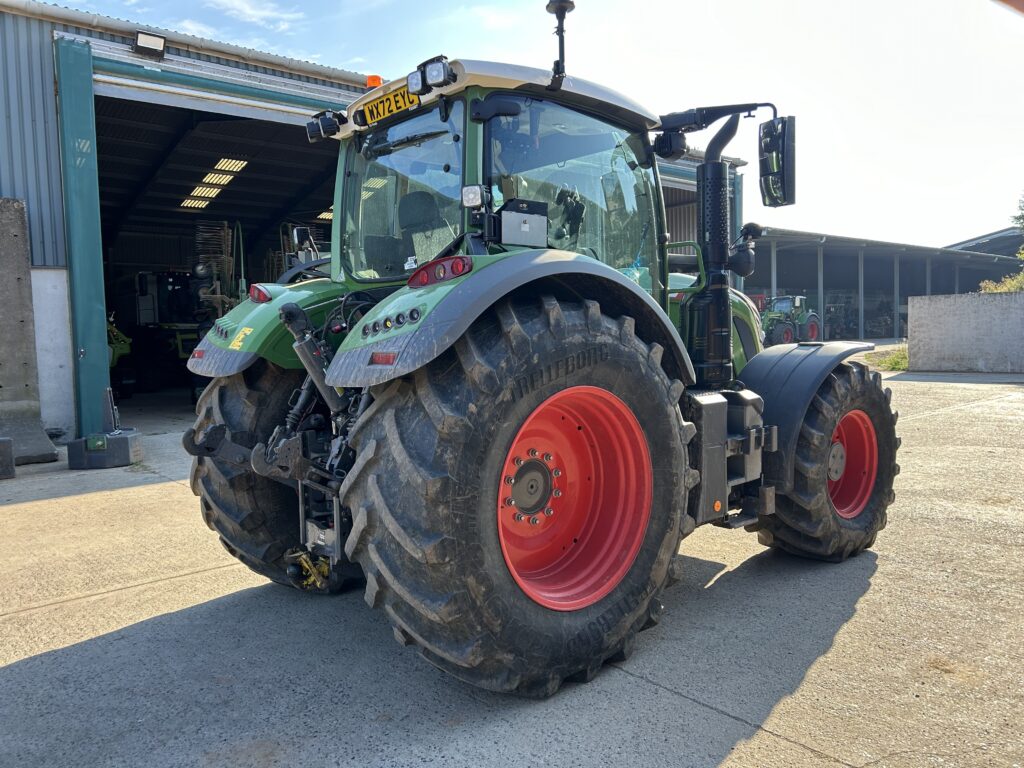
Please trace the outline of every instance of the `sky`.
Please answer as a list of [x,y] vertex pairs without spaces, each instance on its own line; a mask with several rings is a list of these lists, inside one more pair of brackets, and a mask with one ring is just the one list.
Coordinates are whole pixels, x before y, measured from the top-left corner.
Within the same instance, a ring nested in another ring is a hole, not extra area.
[[[797,205],[776,209],[763,208],[756,189],[756,120],[746,120],[725,154],[747,160],[743,218],[765,225],[932,246],[946,245],[1008,227],[1024,189],[1024,16],[992,0],[649,0],[579,0],[565,22],[567,73],[598,82],[629,95],[659,115],[692,107],[741,102],[774,102],[782,113],[797,116]],[[544,11],[545,0],[465,3],[403,0],[347,0],[316,5],[282,0],[98,0],[65,2],[67,6],[350,70],[399,78],[433,55],[506,61],[548,68],[558,52],[553,17]],[[691,134],[690,143],[701,148],[713,133]]]

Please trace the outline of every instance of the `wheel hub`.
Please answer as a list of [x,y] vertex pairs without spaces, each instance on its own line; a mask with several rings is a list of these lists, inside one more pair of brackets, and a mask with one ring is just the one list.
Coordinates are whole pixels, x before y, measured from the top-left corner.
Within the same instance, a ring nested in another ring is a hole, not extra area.
[[531,600],[553,610],[574,611],[593,604],[613,590],[627,573],[640,550],[650,514],[653,491],[653,474],[647,440],[632,410],[614,394],[596,387],[574,386],[553,394],[528,416],[513,439],[502,467],[497,507],[498,534],[505,562],[513,579]]
[[525,516],[530,516],[542,510],[549,500],[553,487],[553,479],[547,465],[539,459],[530,459],[522,465],[513,477],[511,497],[514,502],[514,506],[519,513]]
[[846,451],[844,445],[839,442],[834,442],[831,447],[827,464],[827,469],[828,479],[834,482],[839,480],[842,476],[846,465]]

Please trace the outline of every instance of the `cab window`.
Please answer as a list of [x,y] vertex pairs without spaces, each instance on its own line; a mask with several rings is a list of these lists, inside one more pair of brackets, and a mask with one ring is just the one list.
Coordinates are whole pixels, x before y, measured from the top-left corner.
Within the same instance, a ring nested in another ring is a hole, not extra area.
[[591,256],[617,269],[651,290],[651,268],[656,264],[657,243],[653,173],[646,159],[643,135],[603,121],[549,101],[503,94],[501,99],[517,101],[522,111],[516,116],[495,116],[487,123],[487,179],[494,211],[513,198],[544,202],[548,212],[548,246]]

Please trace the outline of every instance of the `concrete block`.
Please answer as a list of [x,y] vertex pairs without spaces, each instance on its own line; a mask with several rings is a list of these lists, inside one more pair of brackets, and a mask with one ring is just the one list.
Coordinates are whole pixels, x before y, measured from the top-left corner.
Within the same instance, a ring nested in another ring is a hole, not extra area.
[[26,208],[23,201],[0,197],[0,306],[3,312],[3,331],[0,335],[0,437],[14,438],[15,464],[57,461],[57,451],[42,428],[40,409],[30,265],[30,249]]
[[15,474],[14,445],[12,438],[0,438],[0,479],[14,478]]
[[923,371],[1005,373],[1024,373],[1024,293],[974,293],[968,294],[909,297],[908,313],[908,350],[910,371]]
[[68,444],[68,464],[70,469],[96,469],[120,467],[141,462],[143,458],[141,435],[135,429],[124,429],[119,432],[107,434],[101,433],[74,440]]

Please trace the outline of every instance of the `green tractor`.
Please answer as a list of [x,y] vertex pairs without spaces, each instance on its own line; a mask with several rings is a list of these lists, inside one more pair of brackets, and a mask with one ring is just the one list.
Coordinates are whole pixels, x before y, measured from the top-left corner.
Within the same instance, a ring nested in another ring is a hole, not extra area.
[[[367,604],[384,612],[399,643],[416,647],[429,662],[474,686],[532,696],[551,695],[565,680],[588,681],[608,662],[628,657],[638,632],[659,621],[662,591],[679,577],[679,543],[700,524],[755,532],[764,545],[807,557],[838,562],[871,546],[885,522],[897,468],[895,418],[878,375],[846,358],[870,345],[838,342],[782,345],[763,351],[759,318],[751,302],[729,287],[730,274],[750,275],[760,226],[749,224],[730,236],[729,167],[721,155],[743,115],[767,107],[774,115],[758,129],[762,198],[772,207],[793,202],[793,121],[766,104],[735,104],[655,116],[622,94],[566,75],[561,53],[552,73],[520,66],[438,57],[356,99],[345,112],[320,113],[307,127],[310,138],[340,141],[329,276],[250,286],[249,298],[215,323],[188,362],[192,372],[213,378],[197,403],[197,422],[183,436],[203,517],[233,556],[273,581],[320,594],[362,583]],[[723,120],[698,169],[700,243],[670,243],[656,159],[681,157],[686,135]],[[572,2],[551,2],[561,42],[564,17]]]
[[766,308],[761,317],[762,325],[768,345],[783,344],[805,341],[816,342],[821,339],[821,322],[818,314],[809,308],[805,296],[778,296],[770,299]]

